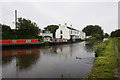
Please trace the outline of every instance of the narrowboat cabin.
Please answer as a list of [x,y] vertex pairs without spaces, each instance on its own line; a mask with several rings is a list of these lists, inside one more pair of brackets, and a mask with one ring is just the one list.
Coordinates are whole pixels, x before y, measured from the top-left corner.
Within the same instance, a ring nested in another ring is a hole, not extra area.
[[39,43],[38,40],[39,39],[16,39],[14,40],[0,40],[0,46],[1,44],[3,48],[6,47],[10,48],[11,47],[20,47],[18,46],[24,47],[25,46],[26,47],[31,46],[29,47],[34,46],[38,46],[42,44],[44,44],[44,42]]

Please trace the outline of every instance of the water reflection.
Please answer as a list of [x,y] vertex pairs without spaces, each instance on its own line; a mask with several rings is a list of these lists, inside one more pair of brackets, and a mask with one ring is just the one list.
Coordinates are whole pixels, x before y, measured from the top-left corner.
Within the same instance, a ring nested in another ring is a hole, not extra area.
[[18,65],[19,69],[24,69],[28,68],[37,62],[38,61],[36,60],[40,58],[39,54],[29,54],[27,55],[21,55],[17,56],[18,62],[17,63],[17,67]]
[[36,60],[40,58],[38,57],[40,57],[38,53],[39,53],[39,50],[37,49],[24,49],[26,50],[22,49],[24,50],[3,50],[2,53],[2,64],[4,65],[12,62],[12,59],[16,58],[16,64],[19,68],[20,69],[24,69],[28,68],[32,65],[38,61]]
[[85,48],[87,52],[92,52],[93,51],[94,43],[93,41],[87,41],[85,44]]
[[[87,72],[89,72],[91,68],[93,63],[94,55],[92,47],[93,47],[93,43],[83,41],[85,42],[81,42],[72,44],[61,45],[53,46],[48,46],[40,48],[28,49],[19,49],[3,50],[2,53],[3,75],[4,78],[14,78],[18,77],[23,78],[54,78],[60,78],[62,73],[65,76],[63,77],[69,78],[70,76],[70,74],[76,77],[77,78],[81,78],[86,76]],[[81,59],[76,59],[76,56],[80,58]]]
[[85,48],[87,52],[93,52],[94,46],[103,41],[101,40],[89,40],[91,41],[86,41],[85,44]]
[[3,65],[6,64],[10,63],[12,61],[13,57],[14,56],[2,56],[2,63]]

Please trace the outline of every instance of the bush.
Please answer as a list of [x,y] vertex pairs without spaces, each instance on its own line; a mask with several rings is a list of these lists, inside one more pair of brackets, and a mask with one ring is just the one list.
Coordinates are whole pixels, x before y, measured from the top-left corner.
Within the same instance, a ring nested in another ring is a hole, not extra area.
[[16,38],[16,34],[15,33],[11,28],[10,26],[6,25],[2,25],[1,24],[0,29],[2,33],[1,37],[2,35],[2,39],[15,39]]
[[105,42],[101,43],[100,44],[96,46],[94,50],[95,50],[95,57],[102,56],[103,54],[102,53],[103,49],[104,51],[107,44],[108,46],[109,41],[107,39]]
[[108,32],[107,34],[106,32],[104,35],[104,38],[108,38],[109,36]]
[[43,40],[42,39],[38,39],[38,42],[43,42]]
[[92,37],[87,39],[85,40],[96,40],[96,37]]
[[45,41],[45,45],[49,45],[49,42],[47,41]]
[[120,29],[119,29],[115,31],[112,31],[111,33],[111,37],[120,37]]
[[96,39],[103,39],[101,35],[99,34],[92,34],[93,37],[96,37]]

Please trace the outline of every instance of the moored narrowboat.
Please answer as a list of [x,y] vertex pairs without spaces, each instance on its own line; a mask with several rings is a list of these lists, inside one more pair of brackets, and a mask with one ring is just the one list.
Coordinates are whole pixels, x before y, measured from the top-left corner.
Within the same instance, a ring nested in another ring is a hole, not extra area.
[[4,48],[5,47],[9,47],[7,48],[12,47],[18,47],[19,46],[23,47],[26,46],[24,47],[33,46],[38,46],[44,44],[44,42],[39,43],[38,40],[39,39],[17,39],[13,40],[0,40],[0,45]]
[[52,44],[64,44],[68,43],[68,40],[66,39],[55,39],[51,42],[49,43]]

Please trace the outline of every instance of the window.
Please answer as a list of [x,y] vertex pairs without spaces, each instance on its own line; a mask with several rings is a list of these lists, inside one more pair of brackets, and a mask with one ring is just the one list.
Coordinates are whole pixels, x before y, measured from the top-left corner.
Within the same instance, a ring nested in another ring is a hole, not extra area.
[[26,40],[26,43],[31,43],[31,40]]
[[61,40],[63,36],[61,34],[60,38]]
[[16,43],[15,39],[14,41],[13,39],[12,43]]
[[62,30],[61,29],[60,34],[62,34]]

